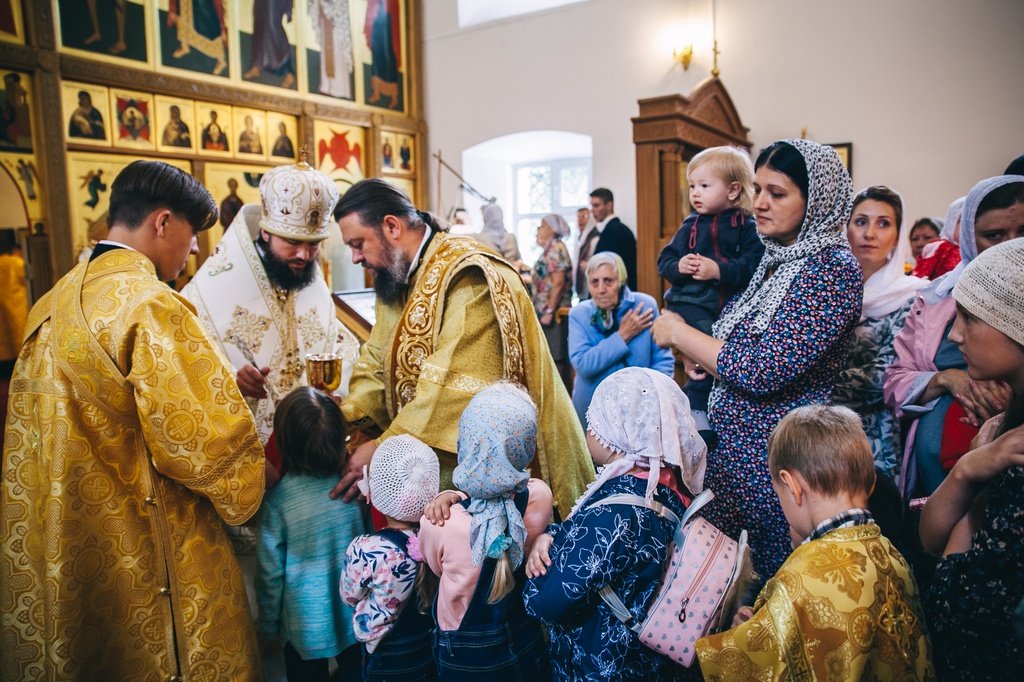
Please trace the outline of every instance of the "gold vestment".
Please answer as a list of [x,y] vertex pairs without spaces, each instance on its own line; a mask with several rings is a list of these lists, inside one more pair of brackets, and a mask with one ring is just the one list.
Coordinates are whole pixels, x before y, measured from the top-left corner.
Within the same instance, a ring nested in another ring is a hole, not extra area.
[[796,549],[762,591],[755,604],[753,617],[739,627],[698,640],[696,646],[702,672],[706,680],[736,681],[743,680],[935,680],[935,674],[916,584],[903,557],[873,524],[836,529]]
[[481,389],[503,378],[519,382],[529,391],[538,408],[538,473],[552,488],[556,505],[564,516],[594,476],[583,432],[551,356],[528,294],[518,274],[510,265],[471,239],[435,233],[411,279],[408,299],[388,305],[378,300],[374,327],[357,360],[342,413],[356,429],[372,423],[385,432],[379,440],[398,434],[411,434],[439,452],[443,481],[450,481],[457,448],[458,420],[470,399]]
[[247,680],[261,678],[258,650],[240,571],[221,523],[241,524],[257,511],[264,488],[264,457],[253,419],[238,390],[232,369],[201,328],[191,305],[157,278],[153,264],[139,252],[118,248],[72,270],[31,310],[27,336],[12,379],[4,448],[0,530],[0,679],[5,680],[214,680]]

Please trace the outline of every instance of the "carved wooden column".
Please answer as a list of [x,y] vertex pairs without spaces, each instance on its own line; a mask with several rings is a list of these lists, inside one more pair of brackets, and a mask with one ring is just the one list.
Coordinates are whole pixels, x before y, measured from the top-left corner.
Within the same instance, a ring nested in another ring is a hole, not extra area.
[[637,168],[637,229],[638,289],[655,297],[659,302],[667,284],[658,276],[656,262],[661,249],[672,237],[689,210],[684,164],[701,150],[714,146],[729,145],[750,149],[751,142],[730,97],[719,79],[709,78],[700,84],[689,97],[678,94],[639,100],[639,116],[632,118]]

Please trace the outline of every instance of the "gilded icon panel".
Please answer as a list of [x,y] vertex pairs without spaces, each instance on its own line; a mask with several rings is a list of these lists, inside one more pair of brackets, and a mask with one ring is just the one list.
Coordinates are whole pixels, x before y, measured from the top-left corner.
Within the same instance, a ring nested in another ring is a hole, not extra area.
[[212,251],[243,205],[260,203],[259,184],[268,167],[251,165],[209,162],[204,165],[204,185],[210,192],[218,206],[220,214],[219,220],[206,234],[208,253]]
[[153,117],[154,111],[153,94],[116,89],[111,88],[110,92],[111,114],[113,118],[112,140],[115,147],[145,150],[153,150],[155,146]]
[[[73,250],[81,257],[87,258],[92,246],[99,240],[105,238],[108,231],[108,214],[110,185],[123,168],[143,156],[70,151],[67,155],[67,170],[69,186],[69,195]],[[191,173],[191,162],[165,158],[160,160]]]
[[24,23],[21,8],[21,2],[18,0],[0,0],[0,41],[18,44],[25,44],[24,29]]
[[272,142],[270,146],[270,161],[274,163],[280,163],[297,160],[300,143],[298,136],[298,122],[295,116],[273,112],[267,112],[267,140]]
[[267,144],[266,115],[264,111],[250,108],[232,107],[234,131],[234,146],[235,156],[239,158],[258,160],[265,160],[267,156]]
[[361,127],[343,123],[318,120],[314,120],[314,166],[334,179],[341,194],[352,184],[365,177],[364,155],[366,130]]
[[197,153],[206,156],[230,157],[234,143],[232,136],[231,106],[201,102],[196,102],[195,106],[196,116],[196,126],[199,137]]
[[159,0],[157,12],[158,62],[161,66],[190,72],[193,77],[200,76],[211,80],[226,81],[231,77],[230,49],[231,45],[230,4],[221,0]]
[[57,0],[59,44],[62,51],[95,60],[139,68],[153,65],[152,50],[148,40],[150,20],[148,0]]
[[168,97],[157,95],[155,99],[155,126],[156,144],[158,151],[176,153],[193,153],[196,147],[195,106],[193,101],[174,97]]
[[258,84],[294,90],[298,89],[298,60],[297,33],[299,23],[294,0],[237,0],[237,41],[242,82],[249,84]]
[[63,81],[61,85],[62,90],[63,117],[67,143],[107,147],[111,146],[111,132],[113,125],[110,114],[109,97],[109,90],[105,87],[88,84]]
[[0,129],[0,151],[33,152],[33,143],[31,107],[37,105],[33,100],[31,78],[29,74],[15,71],[0,70],[0,77],[3,81],[4,88],[0,93]]

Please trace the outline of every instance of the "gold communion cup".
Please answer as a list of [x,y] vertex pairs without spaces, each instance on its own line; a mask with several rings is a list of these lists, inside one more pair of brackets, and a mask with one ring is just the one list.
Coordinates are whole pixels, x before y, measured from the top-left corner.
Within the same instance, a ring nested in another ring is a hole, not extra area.
[[312,354],[306,356],[306,370],[309,386],[328,393],[333,393],[340,386],[342,374],[342,358],[338,355],[326,353]]

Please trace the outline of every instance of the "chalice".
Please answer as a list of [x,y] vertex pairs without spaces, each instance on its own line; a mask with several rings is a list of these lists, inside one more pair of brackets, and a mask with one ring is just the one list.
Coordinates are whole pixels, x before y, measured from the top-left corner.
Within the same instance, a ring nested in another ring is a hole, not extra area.
[[306,368],[308,383],[312,387],[330,394],[337,390],[341,383],[342,371],[342,358],[338,355],[326,353],[306,355]]

